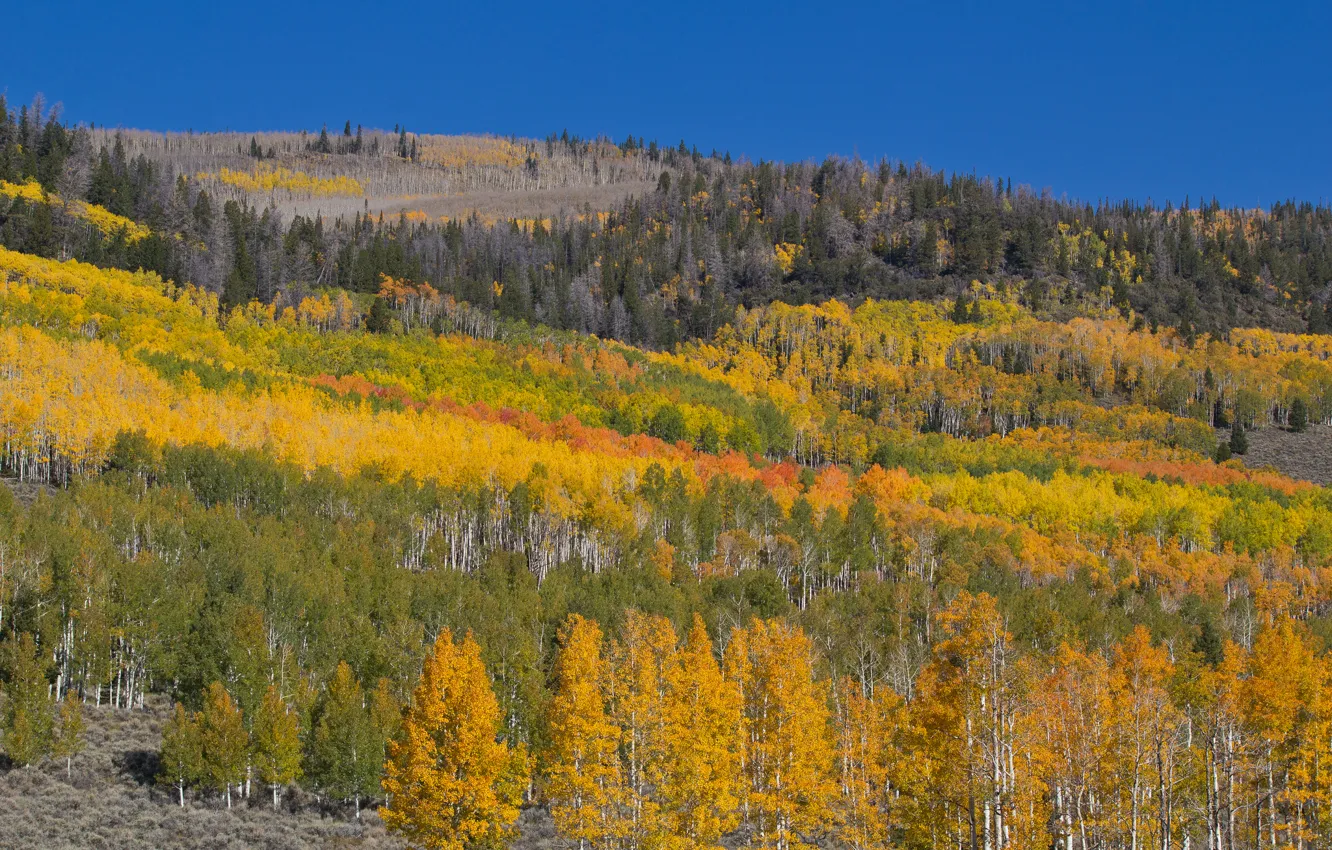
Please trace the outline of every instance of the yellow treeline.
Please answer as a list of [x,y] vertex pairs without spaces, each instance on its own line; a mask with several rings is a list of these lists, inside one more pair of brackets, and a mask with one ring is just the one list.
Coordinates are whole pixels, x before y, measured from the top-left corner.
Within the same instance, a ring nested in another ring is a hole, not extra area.
[[[1140,427],[1133,414],[1083,406],[1108,418],[1106,440],[1072,436],[1066,429],[1025,430],[981,441],[943,441],[932,453],[956,466],[1008,454],[1019,470],[1037,456],[1096,466],[1095,472],[1057,471],[1046,480],[1011,470],[973,477],[965,471],[916,475],[873,467],[858,476],[829,466],[802,488],[795,464],[766,465],[737,454],[718,456],[585,426],[562,414],[591,409],[602,397],[562,383],[581,369],[595,371],[613,393],[616,380],[632,384],[637,371],[611,350],[528,350],[516,373],[497,369],[505,347],[464,337],[388,336],[339,331],[355,319],[356,309],[345,296],[308,298],[284,318],[255,303],[219,318],[216,297],[143,275],[0,252],[0,384],[0,428],[5,462],[21,476],[56,481],[100,468],[118,431],[142,429],[157,444],[199,443],[265,450],[308,471],[323,466],[348,474],[367,468],[466,489],[527,483],[541,508],[604,534],[641,532],[645,521],[639,484],[653,462],[682,473],[695,493],[716,475],[761,485],[784,513],[803,495],[820,519],[832,512],[845,517],[854,500],[865,497],[895,522],[910,569],[929,567],[916,529],[985,526],[1011,537],[1012,564],[1038,577],[1060,576],[1076,564],[1107,578],[1118,563],[1131,564],[1134,580],[1207,588],[1266,563],[1284,577],[1304,546],[1332,522],[1332,514],[1315,492],[1273,474],[1253,474],[1186,451],[1123,438]],[[728,529],[717,540],[715,559],[690,566],[700,573],[733,573],[769,559],[794,576],[809,560],[789,536]],[[724,431],[733,425],[716,407],[682,402],[679,407],[689,427]],[[1239,500],[1222,488],[1242,481],[1276,489],[1282,499]],[[648,418],[654,394],[610,396],[629,418]],[[804,341],[766,370],[771,377],[813,345]],[[738,383],[745,369],[718,370]],[[832,583],[850,581],[845,564]],[[338,373],[330,363],[361,364]],[[167,363],[161,375],[144,363]],[[378,405],[376,394],[401,403]],[[749,375],[766,377],[756,363]]]
[[541,495],[545,507],[567,517],[586,510],[611,521],[618,512],[613,497],[648,466],[648,460],[577,449],[561,441],[530,439],[513,427],[437,412],[374,410],[365,403],[338,406],[314,389],[293,385],[251,394],[238,388],[209,393],[190,381],[188,372],[181,388],[173,386],[141,365],[124,359],[117,350],[97,341],[61,344],[33,328],[0,330],[0,377],[6,389],[0,400],[0,430],[10,463],[33,478],[47,479],[99,469],[118,431],[142,429],[155,443],[181,445],[193,443],[260,449],[309,471],[325,466],[347,476],[373,466],[392,480],[407,475],[448,486],[469,487],[483,482],[510,488],[529,477],[537,464],[545,468],[549,487]]
[[[468,167],[486,167],[517,168],[524,165],[529,155],[527,149],[506,139],[486,136],[447,136],[425,135],[416,137],[418,144],[418,156],[422,161],[446,168],[461,169]],[[540,158],[533,152],[533,158]]]
[[0,195],[13,199],[21,199],[30,203],[50,203],[65,210],[71,215],[87,222],[107,237],[122,231],[127,242],[134,243],[150,235],[151,229],[130,219],[113,213],[101,206],[78,200],[66,202],[56,195],[46,193],[39,183],[31,180],[23,184],[15,184],[0,180]]
[[[595,848],[714,848],[725,835],[743,832],[754,847],[794,850],[834,844],[863,850],[916,847],[1040,850],[1051,847],[1180,847],[1202,832],[1225,835],[1226,847],[1253,846],[1274,836],[1277,847],[1314,847],[1331,829],[1332,776],[1320,766],[1332,717],[1332,665],[1302,625],[1265,616],[1249,648],[1226,642],[1214,667],[1190,651],[1156,644],[1142,625],[1103,649],[1063,642],[1027,653],[1018,650],[993,597],[963,591],[934,616],[934,652],[907,681],[889,682],[871,667],[843,675],[823,669],[816,647],[798,626],[757,619],[726,634],[719,653],[698,617],[682,641],[669,619],[629,611],[617,640],[607,638],[597,623],[573,614],[561,630],[537,785],[563,839]],[[1241,820],[1229,816],[1237,809],[1255,813]]]
[[328,196],[344,196],[359,197],[365,194],[364,184],[354,178],[344,175],[325,178],[313,176],[301,171],[259,163],[253,172],[238,171],[223,167],[217,172],[199,172],[195,178],[201,181],[216,181],[248,193],[267,194],[282,191],[299,196],[323,197]]

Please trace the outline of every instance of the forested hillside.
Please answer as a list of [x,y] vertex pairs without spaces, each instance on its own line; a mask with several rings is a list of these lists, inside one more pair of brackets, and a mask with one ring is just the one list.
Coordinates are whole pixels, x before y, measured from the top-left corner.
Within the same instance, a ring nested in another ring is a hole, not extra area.
[[[3,745],[10,771],[43,770],[78,787],[87,721],[161,719],[149,770],[153,804],[216,820],[224,809],[271,807],[289,844],[315,810],[354,823],[373,807],[372,840],[459,849],[530,841],[539,823],[579,848],[1205,848],[1316,847],[1332,840],[1332,587],[1332,502],[1323,459],[1332,430],[1332,336],[1326,335],[1332,212],[1291,202],[1266,211],[1072,204],[992,180],[891,163],[755,164],[634,139],[444,137],[358,129],[302,134],[161,135],[66,126],[39,107],[0,114],[0,531]],[[1245,461],[1281,445],[1277,469]]]

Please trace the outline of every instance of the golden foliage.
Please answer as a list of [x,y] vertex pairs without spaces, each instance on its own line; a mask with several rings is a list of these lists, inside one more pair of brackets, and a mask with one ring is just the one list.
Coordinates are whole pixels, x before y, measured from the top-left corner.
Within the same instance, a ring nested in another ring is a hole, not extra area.
[[358,179],[345,175],[322,177],[314,176],[301,171],[259,162],[251,173],[222,167],[216,172],[201,172],[195,175],[197,180],[215,182],[253,194],[271,194],[282,192],[299,197],[324,197],[339,196],[360,197],[365,194],[365,187]]
[[397,736],[388,744],[388,759],[384,767],[383,788],[390,802],[379,810],[389,830],[403,835],[415,846],[437,850],[461,850],[480,845],[493,846],[502,841],[516,817],[524,783],[525,752],[512,750],[497,738],[500,726],[500,710],[481,659],[480,648],[470,634],[456,645],[448,628],[441,632],[428,656]]

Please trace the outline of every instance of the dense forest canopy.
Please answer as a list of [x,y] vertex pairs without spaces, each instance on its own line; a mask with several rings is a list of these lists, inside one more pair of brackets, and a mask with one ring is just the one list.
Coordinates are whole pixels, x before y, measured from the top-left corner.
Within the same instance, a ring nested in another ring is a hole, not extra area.
[[[39,104],[0,112],[0,621],[5,655],[1,744],[14,771],[54,758],[78,765],[84,712],[168,711],[155,767],[164,806],[274,805],[299,786],[358,820],[368,804],[400,839],[421,847],[487,847],[513,840],[519,809],[544,813],[562,840],[593,848],[1036,848],[1315,847],[1332,839],[1332,656],[1332,496],[1314,471],[1332,428],[1332,210],[1291,201],[1262,210],[1069,203],[994,180],[894,162],[752,163],[641,139],[447,137],[345,126],[316,133],[160,134],[69,126]],[[1246,463],[1276,439],[1296,446],[1302,466]]]

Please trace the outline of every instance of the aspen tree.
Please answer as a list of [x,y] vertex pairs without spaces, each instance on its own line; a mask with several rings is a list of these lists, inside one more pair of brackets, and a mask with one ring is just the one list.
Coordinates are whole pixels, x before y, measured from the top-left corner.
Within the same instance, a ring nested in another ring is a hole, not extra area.
[[58,719],[53,742],[52,752],[56,757],[65,759],[67,779],[72,777],[72,758],[83,750],[86,745],[84,738],[86,729],[81,701],[73,689],[66,691],[59,705]]
[[470,634],[456,644],[449,629],[443,629],[424,663],[422,672],[396,737],[389,743],[382,785],[389,802],[379,810],[389,830],[403,836],[414,846],[436,850],[460,850],[480,846],[501,846],[516,818],[525,779],[521,774],[526,757],[499,740],[500,710],[476,642]]
[[213,682],[204,694],[204,704],[200,717],[200,733],[203,774],[210,787],[224,793],[228,809],[232,807],[232,789],[244,784],[248,766],[249,739],[243,723],[241,710],[221,683]]
[[311,764],[310,773],[316,784],[334,798],[353,801],[357,820],[360,816],[362,798],[375,792],[378,788],[383,748],[377,736],[364,703],[363,691],[349,665],[343,660],[338,665],[319,706],[310,756]]
[[188,712],[182,704],[176,703],[171,718],[164,724],[162,745],[159,758],[160,768],[158,779],[160,783],[174,786],[177,791],[179,805],[183,808],[185,804],[185,788],[189,785],[202,780],[204,776],[203,761],[203,745],[199,717]]
[[715,847],[722,836],[738,828],[740,819],[739,808],[742,789],[741,760],[741,722],[742,696],[737,683],[726,680],[701,617],[696,615],[677,662],[669,672],[662,745],[664,763],[659,788],[664,834],[675,837],[672,846],[687,850]]
[[4,750],[14,764],[26,767],[41,761],[51,752],[53,732],[52,701],[49,695],[45,666],[41,653],[31,633],[25,632],[14,638],[10,637],[6,647],[6,660],[9,676],[3,719]]
[[802,630],[776,620],[755,620],[739,635],[733,635],[727,653],[744,653],[744,659],[736,659],[730,666],[739,673],[744,704],[743,725],[747,732],[745,766],[747,783],[744,801],[757,846],[774,850],[801,850],[812,846],[816,836],[830,823],[835,749],[830,727],[826,683],[817,682],[813,670],[813,646]]
[[838,775],[840,798],[837,808],[838,834],[853,850],[869,850],[888,846],[890,826],[888,814],[892,781],[892,756],[895,734],[889,714],[900,705],[900,699],[890,692],[866,695],[863,686],[847,677],[839,682],[835,696],[838,737]]
[[653,842],[660,831],[660,804],[655,791],[661,787],[664,762],[664,729],[668,676],[675,665],[677,636],[669,620],[632,610],[627,613],[621,640],[611,644],[608,677],[611,720],[621,730],[620,753],[626,793],[627,819],[625,841],[627,848],[638,848]]
[[602,632],[595,622],[572,614],[560,632],[560,648],[555,667],[555,691],[548,713],[550,746],[547,757],[545,791],[557,829],[568,839],[578,842],[579,849],[603,847],[621,839],[625,831],[622,808],[626,794],[617,751],[621,732],[608,715],[604,690],[610,673],[604,657]]
[[1164,649],[1152,645],[1150,634],[1144,626],[1139,626],[1115,647],[1109,682],[1118,740],[1116,766],[1120,796],[1127,792],[1129,797],[1127,828],[1129,847],[1140,847],[1154,840],[1161,848],[1170,847],[1174,834],[1176,773],[1182,718],[1167,689],[1174,675],[1174,667]]
[[302,776],[299,720],[297,714],[282,698],[275,685],[270,684],[266,690],[252,721],[253,757],[260,781],[269,784],[272,795],[273,808],[277,810],[280,789],[297,781]]

